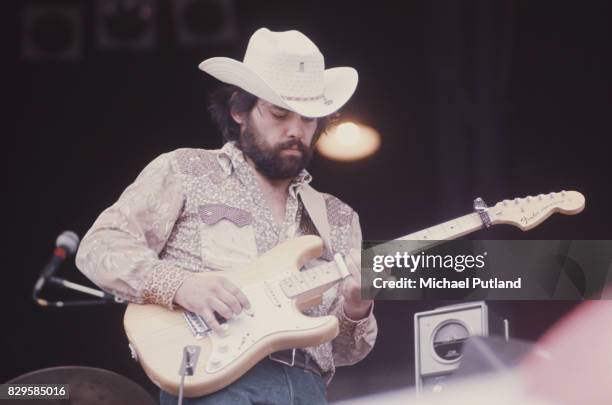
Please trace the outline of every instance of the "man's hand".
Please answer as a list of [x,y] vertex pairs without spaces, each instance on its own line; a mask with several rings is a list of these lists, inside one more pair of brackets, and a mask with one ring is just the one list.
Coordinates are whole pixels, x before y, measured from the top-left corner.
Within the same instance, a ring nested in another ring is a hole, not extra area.
[[353,320],[360,320],[367,316],[369,310],[374,300],[361,300],[361,252],[357,249],[351,249],[348,256],[346,258],[346,263],[351,275],[344,280],[341,286],[341,292],[344,298],[344,310],[346,315]]
[[215,332],[219,333],[222,331],[221,326],[215,317],[214,312],[216,312],[228,320],[234,315],[240,314],[243,309],[250,309],[250,304],[243,292],[225,277],[212,274],[199,273],[193,275],[186,279],[176,292],[174,302],[184,308],[201,316],[204,320]]

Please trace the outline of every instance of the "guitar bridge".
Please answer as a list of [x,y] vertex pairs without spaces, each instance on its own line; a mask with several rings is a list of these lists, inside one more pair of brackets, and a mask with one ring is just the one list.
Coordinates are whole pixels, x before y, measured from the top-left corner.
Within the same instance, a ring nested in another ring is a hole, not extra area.
[[196,339],[201,339],[205,337],[211,330],[211,328],[207,324],[202,317],[192,312],[188,311],[184,311],[183,315],[191,331]]

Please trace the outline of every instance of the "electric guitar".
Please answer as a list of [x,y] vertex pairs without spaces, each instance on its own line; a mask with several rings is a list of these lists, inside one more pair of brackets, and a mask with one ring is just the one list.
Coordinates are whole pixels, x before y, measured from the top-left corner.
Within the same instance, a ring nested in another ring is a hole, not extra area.
[[[198,315],[181,309],[172,311],[157,305],[129,304],[124,317],[124,326],[133,354],[153,382],[165,391],[178,395],[180,384],[184,381],[184,396],[190,397],[205,395],[223,388],[236,380],[267,355],[279,350],[315,346],[333,339],[340,332],[336,316],[309,317],[300,312],[316,303],[323,293],[337,282],[350,275],[341,257],[336,256],[334,261],[303,271],[300,267],[323,254],[323,242],[318,236],[307,235],[286,241],[262,255],[243,270],[223,274],[241,289],[251,302],[251,309],[226,321],[223,333],[214,333]],[[581,212],[585,203],[584,196],[575,190],[501,201],[490,208],[480,199],[475,200],[475,212],[403,237],[398,240],[452,240],[490,225],[505,224],[514,225],[525,231],[538,225],[555,212],[571,215]]]

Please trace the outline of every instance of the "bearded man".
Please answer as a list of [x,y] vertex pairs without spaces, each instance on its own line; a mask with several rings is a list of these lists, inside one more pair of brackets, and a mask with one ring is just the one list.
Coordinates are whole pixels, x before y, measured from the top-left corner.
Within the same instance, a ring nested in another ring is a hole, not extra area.
[[[199,64],[201,69],[224,83],[224,87],[212,94],[210,111],[226,142],[220,150],[180,149],[161,155],[148,165],[113,205],[102,213],[82,241],[76,259],[78,268],[104,290],[131,302],[163,305],[172,310],[186,309],[200,315],[215,333],[223,333],[218,316],[228,321],[251,308],[248,296],[225,277],[223,273],[240,269],[283,241],[305,234],[321,234],[315,223],[325,222],[330,234],[321,260],[330,260],[337,252],[343,255],[353,275],[324,293],[320,304],[309,309],[306,314],[316,316],[332,314],[338,318],[340,333],[333,340],[315,347],[272,353],[227,387],[206,396],[186,399],[189,404],[245,403],[306,404],[326,403],[327,387],[337,366],[355,364],[372,350],[377,332],[372,300],[360,300],[359,265],[361,231],[357,214],[347,205],[331,195],[318,192],[308,185],[312,178],[306,170],[316,142],[340,107],[348,101],[357,86],[357,71],[348,67],[325,69],[323,56],[315,44],[299,31],[273,32],[262,27],[251,36],[243,62],[221,57],[211,58]],[[323,202],[323,214],[311,212],[304,202],[304,193],[315,193]],[[162,404],[176,403],[176,396],[162,390],[159,397]]]

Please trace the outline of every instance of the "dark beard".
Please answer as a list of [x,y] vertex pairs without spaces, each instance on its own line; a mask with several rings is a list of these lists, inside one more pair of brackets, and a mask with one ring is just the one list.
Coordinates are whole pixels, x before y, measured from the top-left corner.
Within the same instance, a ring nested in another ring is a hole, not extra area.
[[[296,177],[303,169],[307,167],[312,157],[312,148],[307,147],[297,139],[291,139],[272,148],[267,147],[253,131],[247,123],[238,143],[239,148],[253,161],[257,170],[269,179],[276,180],[287,179]],[[300,155],[283,155],[282,150],[297,147],[301,153]]]

